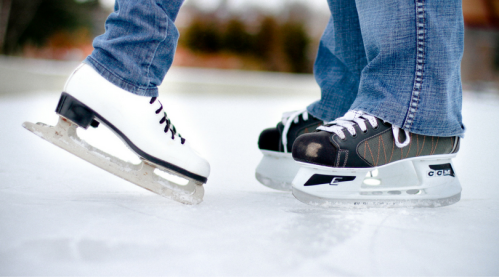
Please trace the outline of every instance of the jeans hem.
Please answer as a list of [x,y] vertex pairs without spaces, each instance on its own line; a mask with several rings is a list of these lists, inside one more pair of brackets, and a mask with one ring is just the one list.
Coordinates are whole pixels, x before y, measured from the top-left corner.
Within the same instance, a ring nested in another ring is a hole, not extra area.
[[126,80],[107,68],[100,62],[92,56],[88,56],[83,62],[91,66],[104,78],[113,84],[131,93],[141,96],[153,97],[157,97],[159,93],[157,87],[152,87],[146,88],[139,86],[133,84],[127,81]]
[[320,113],[315,113],[315,108],[314,110],[312,106],[316,103],[313,103],[311,104],[310,105],[306,107],[307,112],[311,115],[316,118],[325,121],[320,117],[322,116],[318,116],[319,114]]
[[315,102],[306,107],[308,113],[314,117],[321,120],[325,122],[329,122],[334,120],[335,119],[342,116],[344,114],[339,114],[338,112],[338,116],[332,116],[333,119],[328,119],[328,115],[331,114],[331,111],[327,116],[326,113],[323,111],[325,110],[317,107],[322,104]]

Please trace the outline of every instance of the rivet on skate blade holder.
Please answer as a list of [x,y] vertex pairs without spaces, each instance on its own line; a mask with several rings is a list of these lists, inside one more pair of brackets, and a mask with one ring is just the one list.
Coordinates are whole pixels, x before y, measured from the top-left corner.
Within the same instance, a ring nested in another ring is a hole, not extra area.
[[[23,127],[40,137],[81,158],[113,174],[144,188],[163,196],[185,204],[198,204],[202,202],[204,194],[203,182],[182,175],[147,160],[143,160],[138,164],[134,164],[126,162],[95,147],[78,137],[76,130],[78,126],[85,128],[92,125],[92,121],[95,114],[86,106],[77,100],[66,95],[63,99],[62,95],[56,111],[61,115],[56,126],[50,126],[43,123],[38,123],[24,122]],[[165,178],[156,173],[156,169],[187,180],[187,184],[183,183],[179,184],[169,178]],[[74,119],[77,123],[73,122]]]
[[459,181],[453,169],[451,160],[457,154],[447,154],[445,155],[416,157],[373,168],[336,168],[300,163],[301,167],[293,182],[293,194],[298,200],[311,205],[326,207],[437,207],[450,205],[460,201],[461,189]]

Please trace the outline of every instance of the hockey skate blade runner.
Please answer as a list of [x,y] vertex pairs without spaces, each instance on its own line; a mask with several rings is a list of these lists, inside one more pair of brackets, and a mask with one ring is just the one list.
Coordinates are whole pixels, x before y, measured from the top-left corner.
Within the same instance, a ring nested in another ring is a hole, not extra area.
[[[115,175],[162,196],[186,204],[198,204],[203,201],[204,189],[201,182],[192,179],[143,159],[140,164],[134,164],[126,162],[94,147],[78,137],[76,131],[77,125],[60,116],[56,126],[50,126],[43,123],[38,123],[24,122],[23,127],[40,137],[81,158]],[[188,180],[187,185],[179,184],[161,177],[153,171],[157,169]]]
[[437,207],[450,205],[459,201],[461,194],[461,186],[451,161],[455,154],[419,157],[403,160],[382,166],[370,168],[335,168],[304,163],[299,163],[301,167],[293,182],[293,195],[299,200],[307,204],[326,207]]
[[300,167],[294,160],[291,155],[291,153],[285,153],[265,150],[261,150],[263,157],[256,169],[255,176],[260,183],[266,186],[277,190],[286,191],[291,191],[292,182]]

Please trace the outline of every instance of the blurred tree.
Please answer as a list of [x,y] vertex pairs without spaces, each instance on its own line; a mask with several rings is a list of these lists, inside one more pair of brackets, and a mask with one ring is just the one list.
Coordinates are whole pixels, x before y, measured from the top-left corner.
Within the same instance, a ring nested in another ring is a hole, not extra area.
[[265,69],[271,71],[286,71],[286,62],[283,62],[284,58],[283,58],[281,42],[280,31],[279,32],[280,27],[276,20],[272,16],[267,16],[261,20],[259,29],[256,35],[254,46],[254,52],[255,56],[259,58],[264,64]]
[[309,60],[307,55],[308,53],[308,48],[310,41],[308,37],[304,27],[302,23],[292,22],[288,22],[281,27],[282,43],[284,53],[290,66],[291,71],[297,73],[306,73],[310,72]]
[[215,53],[221,50],[222,42],[221,44],[222,36],[218,23],[215,19],[209,20],[204,19],[200,18],[196,18],[190,25],[187,29],[185,35],[185,42],[188,48],[194,51],[199,52]]
[[[216,12],[207,14],[199,11],[190,22],[181,36],[180,44],[196,54],[210,54],[214,58],[222,58],[229,56],[240,59],[244,65],[249,59],[253,64],[258,64],[258,68],[273,71],[304,73],[311,73],[312,67],[309,57],[309,47],[311,39],[305,29],[305,25],[301,19],[289,12],[283,20],[275,16],[261,16],[261,13],[256,16],[243,18],[223,12],[224,16],[218,16]],[[278,21],[288,22],[283,24]]]
[[259,30],[256,35],[255,44],[254,46],[255,54],[259,57],[265,60],[270,59],[272,55],[275,51],[275,47],[277,43],[278,31],[279,26],[273,17],[266,16],[261,22]]
[[2,48],[4,44],[7,27],[8,22],[11,8],[12,0],[0,0],[0,53],[2,53]]
[[[0,24],[0,35],[3,26],[6,30],[3,42],[0,47],[3,53],[10,54],[20,50],[27,43],[39,46],[43,45],[49,37],[58,32],[71,31],[84,27],[91,29],[92,23],[92,11],[99,8],[98,0],[88,0],[84,1],[68,0],[7,0],[12,1],[6,27]],[[4,9],[2,4],[2,14]],[[5,3],[5,0],[0,0]]]
[[494,56],[493,64],[493,68],[497,71],[499,71],[499,36],[497,36],[493,54]]
[[236,18],[232,18],[227,24],[226,30],[223,39],[223,47],[224,49],[234,53],[241,54],[247,53],[251,51],[253,43],[253,36],[247,32],[245,25],[242,21]]

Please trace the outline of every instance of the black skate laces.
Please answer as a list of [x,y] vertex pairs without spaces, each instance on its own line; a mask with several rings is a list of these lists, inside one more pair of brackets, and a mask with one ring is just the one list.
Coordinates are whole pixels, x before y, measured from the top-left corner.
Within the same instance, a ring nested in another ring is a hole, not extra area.
[[[159,123],[162,124],[166,122],[166,127],[165,125],[164,132],[167,133],[169,129],[171,133],[171,139],[174,140],[176,134],[181,140],[181,144],[184,144],[186,140],[184,138],[183,139],[179,133],[178,135],[175,126],[173,125],[168,117],[166,112],[162,112],[164,113],[164,115],[162,119],[161,119]],[[158,100],[160,107],[159,109],[154,112],[157,114],[158,114],[162,111],[163,111],[163,107],[160,101]],[[157,99],[157,97],[152,97],[150,101],[150,104],[153,104]]]
[[[338,118],[335,120],[317,128],[317,130],[325,131],[331,133],[338,135],[340,139],[345,140],[346,138],[344,131],[346,129],[354,138],[357,135],[355,130],[354,125],[358,125],[362,132],[367,132],[367,128],[366,121],[369,122],[373,129],[378,129],[378,123],[376,117],[365,113],[361,111],[357,111],[353,110],[348,112],[342,117]],[[392,125],[392,130],[395,143],[398,148],[402,148],[406,146],[410,143],[410,133],[406,130],[404,130],[406,138],[404,142],[399,142],[399,136],[400,128],[396,126]]]

